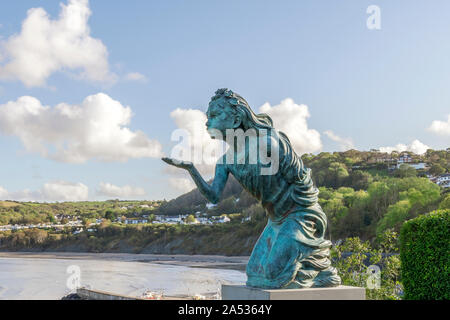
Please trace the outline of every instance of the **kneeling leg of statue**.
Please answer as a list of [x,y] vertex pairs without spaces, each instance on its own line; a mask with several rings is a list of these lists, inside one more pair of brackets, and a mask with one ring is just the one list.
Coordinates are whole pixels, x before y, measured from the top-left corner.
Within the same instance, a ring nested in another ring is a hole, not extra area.
[[335,268],[331,267],[329,253],[332,242],[322,239],[312,239],[313,245],[308,240],[308,235],[314,234],[314,222],[305,220],[299,215],[293,214],[281,223],[276,223],[270,220],[254,248],[247,267],[247,286],[270,289],[277,289],[281,288],[288,289],[316,287],[328,287],[340,285],[341,281]]

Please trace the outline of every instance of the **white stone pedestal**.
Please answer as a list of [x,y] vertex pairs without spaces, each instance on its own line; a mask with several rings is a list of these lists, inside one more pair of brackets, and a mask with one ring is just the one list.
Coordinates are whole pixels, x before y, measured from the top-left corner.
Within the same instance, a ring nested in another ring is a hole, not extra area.
[[317,288],[295,289],[280,289],[272,290],[253,288],[241,285],[222,285],[222,300],[365,300],[366,298],[364,288],[345,286],[341,286],[329,288]]

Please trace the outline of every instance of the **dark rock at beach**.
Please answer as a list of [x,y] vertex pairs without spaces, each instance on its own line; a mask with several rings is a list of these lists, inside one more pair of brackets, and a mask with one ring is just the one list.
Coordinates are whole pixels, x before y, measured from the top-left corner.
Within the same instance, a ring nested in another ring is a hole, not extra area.
[[81,297],[76,294],[77,293],[74,293],[67,295],[62,298],[61,300],[82,300]]

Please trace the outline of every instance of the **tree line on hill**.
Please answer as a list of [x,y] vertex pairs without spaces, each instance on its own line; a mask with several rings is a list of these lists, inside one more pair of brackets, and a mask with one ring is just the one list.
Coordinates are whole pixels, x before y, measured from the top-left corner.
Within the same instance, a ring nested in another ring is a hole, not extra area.
[[[140,207],[147,205],[159,206],[160,201],[127,201],[109,200],[107,201],[82,202],[45,203],[23,202],[0,201],[0,225],[21,225],[47,223],[54,223],[58,222],[55,217],[60,215],[63,221],[59,222],[67,222],[69,218],[77,218],[82,220],[86,223],[105,218],[110,220],[114,220],[118,217],[124,216],[129,217],[140,216],[153,213],[153,209]],[[124,209],[128,207],[133,208],[130,210]]]

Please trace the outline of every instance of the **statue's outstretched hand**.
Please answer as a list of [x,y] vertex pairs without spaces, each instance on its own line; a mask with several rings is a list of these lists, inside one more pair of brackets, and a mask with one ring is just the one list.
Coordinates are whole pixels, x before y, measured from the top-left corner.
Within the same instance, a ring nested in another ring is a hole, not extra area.
[[170,158],[162,158],[163,161],[170,165],[172,165],[176,167],[188,170],[192,168],[193,168],[193,163],[188,161],[182,161]]

